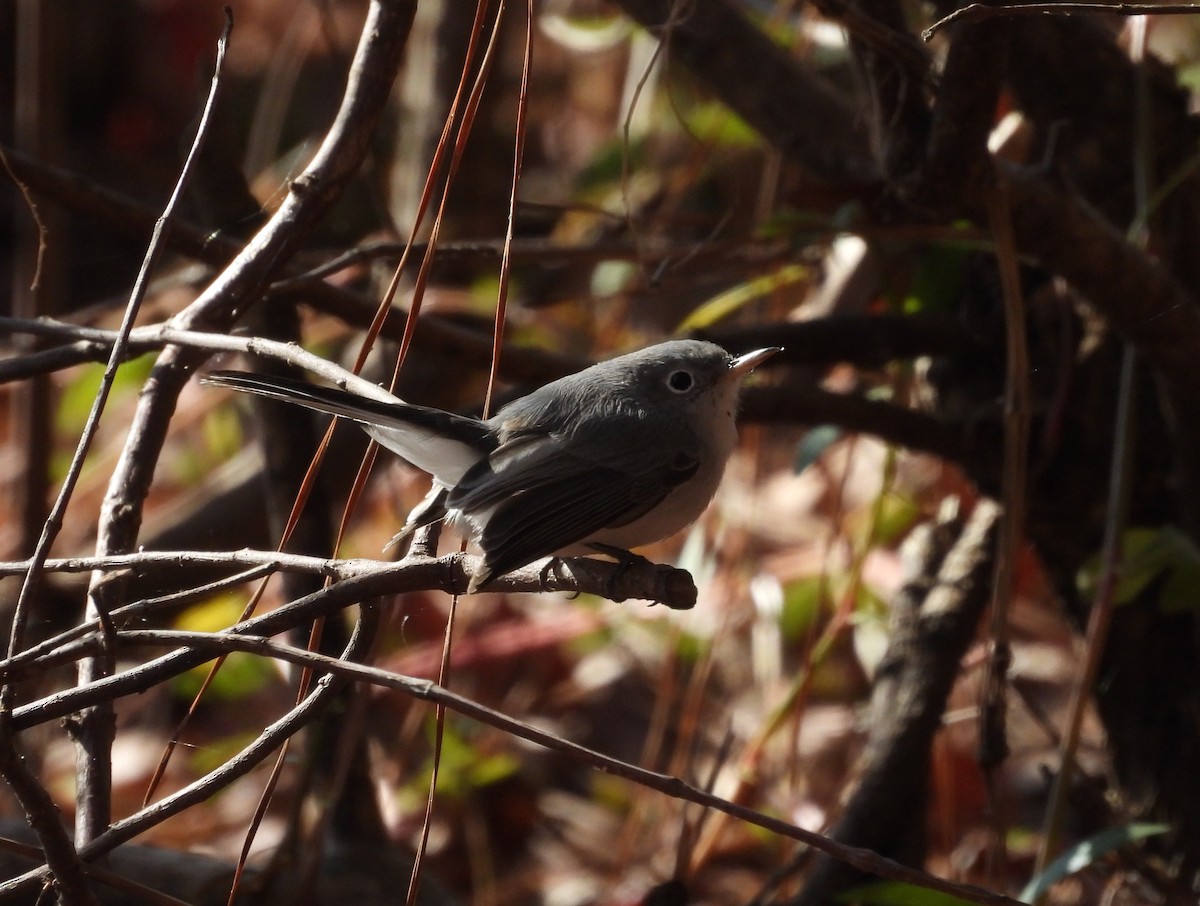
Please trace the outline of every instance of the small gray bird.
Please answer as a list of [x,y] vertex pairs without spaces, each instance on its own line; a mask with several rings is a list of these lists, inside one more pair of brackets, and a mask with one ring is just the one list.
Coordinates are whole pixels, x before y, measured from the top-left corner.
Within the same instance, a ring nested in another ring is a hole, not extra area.
[[202,382],[305,406],[357,421],[375,441],[434,477],[431,495],[412,512],[397,539],[442,517],[456,532],[479,543],[484,563],[469,582],[471,593],[490,579],[550,555],[575,556],[599,552],[617,554],[668,537],[695,521],[711,501],[736,441],[735,417],[741,378],[780,349],[771,346],[735,358],[714,343],[677,339],[606,361],[545,385],[483,420],[401,402],[381,402],[346,391],[279,377],[237,372],[211,372]]

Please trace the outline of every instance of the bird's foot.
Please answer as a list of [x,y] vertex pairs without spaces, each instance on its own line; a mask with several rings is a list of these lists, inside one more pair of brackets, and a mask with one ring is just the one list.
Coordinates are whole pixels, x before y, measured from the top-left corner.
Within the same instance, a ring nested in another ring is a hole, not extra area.
[[616,567],[611,574],[607,583],[606,596],[613,600],[619,600],[618,594],[621,581],[630,569],[637,565],[657,569],[660,565],[655,563],[640,555],[625,549],[601,543],[590,543],[590,547],[597,552],[613,558],[617,563]]
[[[550,585],[552,579],[556,584],[565,580],[564,569],[565,565],[563,557],[550,557],[540,569],[540,580],[544,586]],[[582,593],[579,589],[570,593],[568,600],[576,600]]]

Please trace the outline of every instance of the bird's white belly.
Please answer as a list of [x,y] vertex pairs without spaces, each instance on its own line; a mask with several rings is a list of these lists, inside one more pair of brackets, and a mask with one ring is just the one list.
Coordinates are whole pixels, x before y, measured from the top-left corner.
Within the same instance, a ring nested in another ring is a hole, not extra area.
[[[596,553],[595,544],[628,550],[669,538],[694,522],[703,514],[712,499],[722,478],[727,460],[738,440],[733,414],[736,398],[736,384],[727,393],[713,401],[713,414],[703,421],[708,426],[706,450],[701,454],[701,464],[695,475],[674,489],[646,514],[625,525],[602,529],[580,541],[555,550],[554,556],[580,556]],[[494,512],[494,508],[468,513],[453,508],[448,511],[446,523],[464,537],[477,540]]]

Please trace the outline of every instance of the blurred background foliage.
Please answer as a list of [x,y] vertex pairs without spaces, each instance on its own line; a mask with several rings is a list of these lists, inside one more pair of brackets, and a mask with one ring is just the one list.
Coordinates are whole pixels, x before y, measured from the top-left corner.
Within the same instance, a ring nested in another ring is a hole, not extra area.
[[[692,571],[702,593],[690,613],[582,597],[485,595],[459,605],[450,665],[453,690],[603,752],[664,772],[812,830],[833,826],[860,778],[872,689],[896,630],[892,603],[915,574],[902,545],[951,498],[967,513],[982,496],[999,494],[1005,322],[993,243],[976,222],[899,207],[885,177],[850,179],[857,162],[828,123],[803,120],[795,128],[829,139],[834,164],[820,173],[762,138],[699,73],[612,3],[550,0],[536,4],[525,163],[517,202],[502,398],[573,367],[684,331],[736,342],[827,320],[899,316],[953,324],[953,340],[913,354],[856,355],[854,330],[830,356],[798,354],[757,379],[788,394],[806,386],[935,417],[962,430],[963,462],[818,412],[774,418],[755,409],[714,506],[693,529],[646,552]],[[1029,542],[1014,554],[1007,622],[1013,644],[1006,758],[990,778],[977,761],[980,685],[989,650],[986,628],[970,641],[921,776],[892,779],[922,789],[920,864],[937,874],[1016,894],[1030,881],[1091,601],[1099,586],[1119,342],[1085,298],[1023,260],[1034,393]],[[426,872],[453,896],[475,904],[798,903],[812,857],[788,841],[605,775],[454,714],[447,719]],[[0,138],[12,148],[159,210],[192,135],[223,17],[218,0],[109,0],[105,4],[0,0]],[[223,98],[183,220],[206,233],[246,240],[311,155],[335,112],[366,5],[362,0],[238,1]],[[1181,667],[1134,683],[1150,699],[1180,698],[1173,715],[1116,703],[1130,727],[1087,704],[1064,844],[1118,831],[1050,891],[1057,903],[1186,901],[1200,816],[1161,763],[1129,752],[1197,744],[1194,679]],[[299,255],[301,268],[318,267],[353,247],[371,250],[324,275],[369,304],[381,297],[411,225],[449,101],[461,72],[473,5],[422,0],[391,110],[356,181]],[[182,394],[141,533],[148,549],[271,549],[296,483],[263,488],[265,416],[193,384]],[[508,12],[464,158],[451,187],[422,313],[474,338],[490,337],[510,187],[524,10]],[[38,239],[21,196],[0,179],[0,282],[11,314],[115,327],[149,235],[146,221],[85,211],[73,186],[35,194],[50,235],[39,286],[30,289]],[[1147,370],[1139,379],[1143,416],[1119,606],[1168,613],[1178,622],[1142,631],[1178,641],[1177,664],[1192,664],[1199,557],[1171,479],[1171,430]],[[7,498],[0,539],[5,558],[27,556],[96,390],[100,365],[82,364],[0,394]],[[368,690],[349,732],[362,733],[386,838],[398,851],[417,843],[433,758],[432,709],[390,691]],[[928,11],[916,4],[817,4],[724,2],[860,113],[856,128],[871,126],[870,78],[837,16],[848,8],[927,25]],[[294,680],[259,657],[235,654],[206,693],[165,778],[167,792],[221,763],[292,702]],[[1095,168],[1061,180],[1107,214],[1125,194],[1129,162],[1085,146],[1079,111],[1041,111],[1013,78],[989,115],[997,145],[1008,113],[1031,113],[1001,154],[1031,169]],[[205,670],[118,705],[116,810],[132,812]],[[125,363],[55,553],[91,551],[102,497],[153,355]],[[364,315],[305,297],[269,300],[247,316],[242,326],[348,363],[361,343]],[[487,360],[417,336],[398,393],[417,403],[476,411],[485,389]],[[433,591],[390,602],[375,657],[382,668],[435,678],[449,601]],[[206,804],[160,826],[149,842],[236,858],[265,773],[258,771]],[[337,552],[375,558],[427,487],[422,475],[380,460]],[[253,848],[264,861],[327,808],[299,756],[289,766]],[[1190,129],[1199,28],[1184,16],[1154,20],[1149,41]],[[215,264],[179,254],[158,271],[140,323],[158,323],[189,304],[213,276]],[[71,809],[72,747],[66,732],[39,730],[36,760],[65,813]],[[326,525],[336,525],[363,441],[345,428],[323,475]],[[43,636],[79,620],[84,580],[56,576],[37,619]],[[171,625],[212,631],[236,621],[250,588],[190,605]],[[1054,75],[1086,94],[1088,70],[1064,49],[1050,50]],[[858,902],[936,904],[932,894],[875,887]],[[1129,35],[1111,21],[1095,27],[1096,45],[1123,55]],[[1106,855],[1143,837],[1161,842],[1150,855]],[[391,337],[368,368],[381,381],[396,350]],[[1099,682],[1118,683],[1134,668],[1109,660]],[[1144,656],[1166,664],[1168,656],[1128,628]],[[916,103],[937,94],[936,85],[907,83]],[[945,37],[915,51],[940,64]],[[1151,240],[1171,268],[1166,225]],[[273,583],[268,606],[290,595]],[[32,349],[14,338],[6,356]],[[886,131],[872,151],[888,156]]]

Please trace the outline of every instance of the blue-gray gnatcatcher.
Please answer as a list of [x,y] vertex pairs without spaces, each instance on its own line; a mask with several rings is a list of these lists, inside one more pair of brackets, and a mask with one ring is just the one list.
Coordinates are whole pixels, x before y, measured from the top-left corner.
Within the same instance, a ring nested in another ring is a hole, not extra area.
[[469,582],[471,592],[490,579],[545,557],[621,552],[668,537],[695,521],[711,501],[736,440],[735,416],[741,378],[780,349],[771,346],[735,358],[714,343],[677,339],[606,361],[546,385],[483,420],[401,402],[382,402],[338,389],[277,377],[238,372],[211,372],[202,382],[294,403],[354,420],[377,442],[434,477],[430,497],[413,511],[398,538],[439,518],[480,546],[484,563]]

